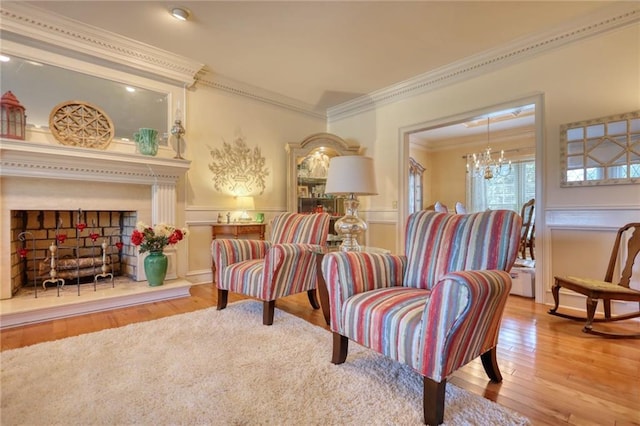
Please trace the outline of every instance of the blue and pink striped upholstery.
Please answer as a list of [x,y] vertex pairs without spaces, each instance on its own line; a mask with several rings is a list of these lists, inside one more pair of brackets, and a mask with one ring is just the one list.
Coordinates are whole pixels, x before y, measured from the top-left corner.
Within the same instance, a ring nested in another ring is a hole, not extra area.
[[249,240],[231,240],[217,239],[212,241],[211,249],[212,259],[216,267],[216,283],[218,288],[251,296],[264,301],[269,301],[297,293],[315,289],[316,283],[315,255],[313,250],[326,244],[329,225],[329,215],[325,213],[321,214],[306,214],[284,213],[276,216],[272,222],[271,241]]
[[439,383],[458,368],[496,346],[501,318],[511,285],[511,279],[508,273],[517,255],[521,220],[517,212],[498,210],[464,215],[421,211],[410,215],[406,228],[405,255],[340,252],[327,254],[323,261],[323,273],[327,284],[331,308],[331,329],[336,333],[410,366],[425,377]]

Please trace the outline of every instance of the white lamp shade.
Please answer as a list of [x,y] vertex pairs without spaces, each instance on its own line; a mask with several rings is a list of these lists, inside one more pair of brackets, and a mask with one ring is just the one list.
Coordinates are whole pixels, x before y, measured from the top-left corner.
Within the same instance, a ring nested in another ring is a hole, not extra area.
[[330,194],[343,195],[347,194],[366,195],[377,195],[377,192],[373,159],[369,157],[359,156],[339,156],[331,158],[329,166],[328,175],[325,187],[325,193]]
[[254,205],[254,200],[252,196],[238,196],[236,201],[238,210],[244,211],[249,210],[254,210],[255,206]]

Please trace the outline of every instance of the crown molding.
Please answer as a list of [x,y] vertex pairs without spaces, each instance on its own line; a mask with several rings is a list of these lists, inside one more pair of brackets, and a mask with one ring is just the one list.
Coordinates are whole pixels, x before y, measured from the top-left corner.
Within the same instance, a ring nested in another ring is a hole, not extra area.
[[33,6],[21,3],[5,3],[0,8],[0,31],[14,34],[41,43],[58,46],[63,46],[66,50],[108,61],[158,76],[165,80],[171,80],[189,86],[193,84],[204,65],[187,58],[74,20],[57,15]]
[[[474,135],[443,139],[425,142],[417,138],[410,141],[413,147],[421,146],[424,152],[438,152],[466,148],[472,151],[480,146],[485,147],[488,142],[486,133]],[[491,132],[489,145],[512,144],[526,140],[535,141],[535,130],[533,125],[513,129],[496,132]]]
[[430,72],[425,73],[379,90],[370,93],[331,108],[327,110],[328,123],[337,121],[375,108],[387,104],[395,102],[492,71],[514,63],[524,61],[543,52],[561,47],[571,43],[614,30],[640,21],[640,10],[635,2],[622,2],[588,17],[572,21],[551,31],[520,39],[499,48],[489,50],[453,63]]
[[197,80],[197,84],[224,91],[236,95],[245,97],[307,115],[316,118],[327,120],[326,112],[319,110],[312,105],[297,100],[280,94],[245,83],[205,70]]
[[175,54],[80,22],[56,15],[33,6],[17,2],[5,3],[0,8],[0,31],[11,33],[50,45],[64,46],[66,50],[108,61],[154,75],[163,80],[170,80],[190,86],[196,83],[233,94],[332,122],[467,79],[528,59],[543,52],[622,27],[640,21],[640,10],[633,1],[617,3],[598,14],[574,21],[548,32],[517,40],[510,44],[475,55],[382,89],[370,93],[323,111],[312,105],[279,94],[206,71],[203,64]]

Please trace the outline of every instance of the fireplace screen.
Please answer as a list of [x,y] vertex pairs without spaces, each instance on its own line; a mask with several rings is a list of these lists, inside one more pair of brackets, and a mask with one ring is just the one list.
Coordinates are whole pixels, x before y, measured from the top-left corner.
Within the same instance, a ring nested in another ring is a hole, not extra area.
[[135,247],[130,244],[130,235],[135,227],[137,215],[134,211],[83,211],[79,209],[74,211],[30,210],[11,211],[12,229],[13,262],[12,269],[12,294],[16,293],[23,287],[33,287],[37,298],[37,291],[53,287],[60,289],[63,285],[77,284],[80,292],[80,284],[109,280],[113,283],[113,277],[124,275],[136,279],[136,256]]

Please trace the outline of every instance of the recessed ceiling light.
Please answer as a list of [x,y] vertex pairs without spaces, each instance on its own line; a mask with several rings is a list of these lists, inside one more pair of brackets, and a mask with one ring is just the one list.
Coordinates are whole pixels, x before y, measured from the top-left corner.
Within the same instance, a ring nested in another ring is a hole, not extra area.
[[6,62],[10,61],[10,57],[4,55],[0,55],[0,62]]
[[128,86],[126,86],[126,91],[131,93],[135,92],[135,88]]
[[173,8],[171,11],[171,15],[175,18],[182,21],[186,21],[189,18],[190,14],[188,10],[183,8]]

